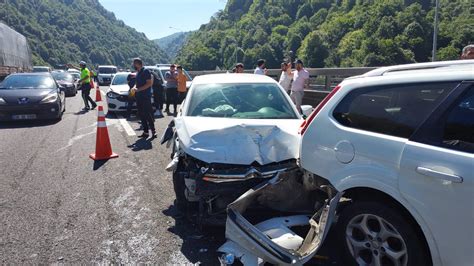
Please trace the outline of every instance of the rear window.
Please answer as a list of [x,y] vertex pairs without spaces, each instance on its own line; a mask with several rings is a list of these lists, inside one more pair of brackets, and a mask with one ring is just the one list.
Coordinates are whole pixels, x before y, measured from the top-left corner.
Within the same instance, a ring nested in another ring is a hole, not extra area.
[[52,72],[51,74],[55,80],[60,81],[73,82],[74,80],[73,76],[70,74],[66,72]]
[[421,124],[450,92],[455,88],[458,82],[450,82],[448,83],[438,83],[406,84],[386,86],[378,86],[356,89],[347,94],[336,107],[333,113],[334,118],[343,125],[349,127],[384,134],[405,138],[409,138]]

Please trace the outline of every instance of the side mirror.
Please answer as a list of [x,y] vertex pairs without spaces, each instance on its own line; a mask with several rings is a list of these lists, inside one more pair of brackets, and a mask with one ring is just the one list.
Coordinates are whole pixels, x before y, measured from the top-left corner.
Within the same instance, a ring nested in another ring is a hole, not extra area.
[[168,141],[173,138],[174,132],[174,121],[171,121],[167,128],[163,134],[161,138],[160,143],[162,145]]

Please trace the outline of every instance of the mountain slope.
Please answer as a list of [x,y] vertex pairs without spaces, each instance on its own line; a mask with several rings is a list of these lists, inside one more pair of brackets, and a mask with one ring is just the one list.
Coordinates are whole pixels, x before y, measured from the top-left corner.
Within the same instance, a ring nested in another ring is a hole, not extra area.
[[42,64],[47,63],[54,66],[70,62],[76,63],[82,60],[94,64],[112,64],[124,67],[130,66],[132,58],[139,56],[149,64],[169,61],[166,55],[154,42],[147,39],[145,35],[126,25],[121,20],[117,20],[114,14],[108,11],[96,0],[51,0],[47,1],[37,0],[20,0],[10,1],[0,0],[0,18],[5,21],[8,25],[27,37],[33,53],[33,60],[35,64]]
[[[193,70],[212,69],[218,66],[229,69],[237,61],[243,61],[247,69],[251,68],[259,58],[267,59],[267,67],[278,68],[279,62],[285,58],[302,58],[309,67],[360,66],[374,66],[429,61],[431,56],[434,9],[434,0],[270,0],[229,0],[225,9],[213,17],[209,23],[204,25],[197,31],[191,34],[184,48],[179,52],[176,61]],[[438,58],[441,60],[458,58],[462,48],[474,40],[472,26],[474,22],[469,1],[459,0],[441,0],[439,41],[438,42]]]
[[177,54],[180,49],[182,48],[191,32],[178,32],[162,38],[153,40],[159,47],[163,49],[163,50],[171,60],[173,60]]

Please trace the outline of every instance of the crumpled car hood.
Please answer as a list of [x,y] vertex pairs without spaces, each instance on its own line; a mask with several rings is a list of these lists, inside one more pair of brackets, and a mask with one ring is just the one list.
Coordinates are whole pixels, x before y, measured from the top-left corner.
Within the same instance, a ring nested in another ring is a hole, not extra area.
[[197,117],[179,117],[175,119],[175,126],[181,149],[187,154],[207,163],[216,163],[249,165],[256,161],[261,165],[297,158],[299,154],[299,144],[300,136],[298,133],[298,128],[301,123],[301,119],[273,119],[269,120],[261,119],[240,119]]

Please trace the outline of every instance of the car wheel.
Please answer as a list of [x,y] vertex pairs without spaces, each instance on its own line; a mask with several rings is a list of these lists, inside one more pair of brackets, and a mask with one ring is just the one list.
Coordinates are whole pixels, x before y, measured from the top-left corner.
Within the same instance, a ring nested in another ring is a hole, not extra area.
[[339,218],[337,231],[339,243],[343,243],[344,254],[343,258],[345,261],[343,265],[428,265],[429,263],[422,240],[413,228],[412,224],[395,207],[385,204],[372,202],[356,201],[343,209]]

